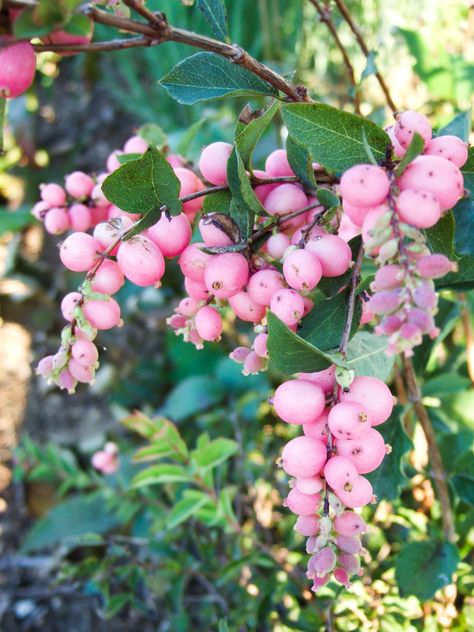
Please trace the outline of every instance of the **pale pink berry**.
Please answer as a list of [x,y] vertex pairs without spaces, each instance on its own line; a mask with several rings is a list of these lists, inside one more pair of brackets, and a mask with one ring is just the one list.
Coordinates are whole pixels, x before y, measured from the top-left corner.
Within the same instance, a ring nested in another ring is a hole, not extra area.
[[290,245],[290,238],[285,234],[280,232],[276,232],[270,237],[266,243],[266,248],[268,253],[272,258],[277,260],[281,259],[285,251]]
[[64,368],[60,373],[57,382],[58,387],[63,390],[67,390],[69,393],[73,393],[77,385],[77,381],[72,375],[68,368]]
[[93,210],[96,214],[99,210],[99,218],[96,224],[100,221],[111,220],[117,218],[129,220],[133,223],[142,217],[141,213],[131,213],[124,211],[118,207],[114,205],[109,205],[106,210],[97,207]]
[[54,183],[47,184],[40,185],[41,197],[43,201],[44,201],[52,207],[57,207],[64,206],[66,202],[66,193],[64,189],[60,186]]
[[338,535],[336,539],[336,545],[342,552],[352,554],[359,554],[362,549],[362,544],[360,538],[356,536],[352,536]]
[[316,535],[318,533],[319,525],[319,520],[316,516],[312,515],[299,515],[294,528],[298,533],[304,536],[308,537]]
[[269,177],[293,176],[294,173],[289,164],[286,150],[282,149],[276,149],[267,158],[265,164],[265,170]]
[[[367,213],[362,226],[362,238],[365,245],[379,233],[378,224],[387,213],[387,208],[383,206],[379,206]],[[387,228],[388,236],[382,241],[387,241],[394,232]],[[372,251],[377,252],[379,248],[373,248]]]
[[70,270],[77,272],[84,272],[89,270],[94,264],[98,258],[98,254],[101,250],[100,245],[91,235],[83,232],[76,232],[67,237],[65,241],[61,243],[60,252],[60,258],[64,266]]
[[65,176],[65,188],[68,194],[74,198],[81,200],[90,196],[95,186],[95,183],[91,176],[81,171],[76,171]]
[[92,223],[92,218],[91,213],[88,207],[83,204],[75,204],[70,207],[68,212],[71,229],[75,231],[84,232],[91,227]]
[[61,302],[61,311],[63,316],[66,320],[70,322],[74,319],[74,313],[75,309],[79,304],[82,300],[82,295],[78,292],[71,292],[64,296]]
[[359,474],[356,478],[342,488],[337,490],[337,496],[346,507],[351,508],[356,508],[364,506],[372,502],[374,496],[373,493],[373,489],[371,483],[364,477]]
[[95,204],[100,207],[106,207],[110,206],[110,202],[105,196],[103,192],[102,193],[101,183],[95,184],[95,186],[91,194],[91,197]]
[[[92,38],[94,23],[89,19],[89,32],[85,35],[78,35],[62,30],[57,30],[50,32],[47,36],[42,38],[43,42],[46,44],[71,45],[84,45],[90,43]],[[77,54],[71,51],[63,51],[59,54],[62,56],[69,56]]]
[[333,574],[335,579],[347,589],[351,588],[351,583],[349,579],[349,577],[346,571],[342,568],[335,568]]
[[80,364],[87,367],[94,366],[98,359],[98,352],[97,348],[94,343],[89,340],[85,339],[80,339],[73,343],[71,349],[72,357]]
[[440,278],[449,273],[457,270],[457,265],[449,260],[445,255],[439,254],[434,254],[421,257],[416,264],[418,274],[424,278],[433,279]]
[[402,303],[403,297],[399,290],[395,289],[396,290],[387,290],[379,291],[370,298],[368,302],[368,309],[374,314],[381,314],[379,315],[389,314],[397,310]]
[[45,230],[49,233],[54,235],[58,235],[63,233],[70,228],[70,219],[68,213],[65,208],[54,207],[48,210],[44,218],[44,222]]
[[225,246],[233,244],[233,241],[219,225],[219,221],[215,217],[215,213],[211,213],[202,217],[199,223],[199,230],[206,247],[214,247]]
[[363,519],[356,513],[352,511],[345,511],[344,513],[335,517],[334,522],[334,527],[337,533],[343,536],[352,537],[365,533],[366,529],[366,525]]
[[328,425],[331,432],[337,439],[351,439],[361,436],[370,426],[368,419],[368,415],[365,409],[360,403],[353,401],[344,401],[335,405],[330,411],[328,417]]
[[350,204],[345,198],[343,201],[343,208],[344,212],[351,221],[357,226],[361,227],[363,223],[365,218],[370,211],[377,207],[364,206],[364,207],[357,206]]
[[335,383],[335,376],[336,366],[332,365],[325,369],[317,372],[309,373],[301,373],[297,375],[301,378],[312,382],[316,384],[321,387],[326,395],[328,395],[333,391]]
[[405,154],[406,150],[399,142],[395,134],[395,127],[396,126],[392,125],[385,128],[386,132],[390,138],[394,155],[398,158],[402,158]]
[[210,294],[205,285],[205,284],[198,281],[195,281],[189,277],[185,277],[184,282],[185,288],[189,296],[199,301],[206,300],[209,298]]
[[251,353],[251,350],[246,347],[241,346],[234,349],[229,355],[230,358],[236,362],[240,364],[243,364],[248,355]]
[[148,148],[148,143],[144,139],[139,136],[135,135],[128,139],[125,144],[122,151],[126,154],[143,154]]
[[324,575],[326,576],[311,578],[313,579],[313,583],[311,587],[311,591],[315,593],[322,587],[328,583],[331,578],[330,574]]
[[83,311],[86,318],[93,327],[99,330],[105,330],[110,329],[116,326],[120,323],[121,314],[119,305],[112,297],[107,300],[91,300],[86,302],[83,307]]
[[222,319],[218,311],[214,308],[209,306],[204,306],[196,313],[195,320],[195,326],[199,335],[203,340],[210,341],[218,341],[221,335],[223,326]]
[[188,318],[192,317],[196,314],[200,307],[199,302],[191,297],[186,297],[181,300],[176,309],[176,312]]
[[155,285],[159,283],[165,271],[165,264],[163,256],[158,247],[149,239],[138,234],[120,245],[117,254],[117,261],[119,266],[126,278],[136,285],[143,287],[148,286]]
[[336,563],[336,556],[334,550],[330,547],[324,547],[311,557],[308,563],[308,574],[317,577],[323,576],[332,571]]
[[[189,169],[180,167],[174,169],[175,176],[177,176],[181,184],[179,196],[183,197],[201,190],[204,188],[202,181]],[[201,209],[204,197],[199,197],[197,198],[183,203],[183,211],[189,218],[191,222],[194,218],[195,214]]]
[[111,260],[104,260],[96,272],[91,283],[92,291],[100,293],[110,295],[114,294],[123,286],[125,279],[122,271],[117,263]]
[[402,324],[402,320],[396,314],[385,316],[375,328],[376,335],[384,335],[388,336],[399,330]]
[[291,476],[300,477],[311,477],[320,473],[326,461],[326,447],[322,442],[310,437],[303,436],[299,436],[288,442],[283,449],[281,463],[285,472]]
[[47,203],[41,200],[35,204],[31,210],[32,215],[38,220],[43,222],[46,215],[46,214],[50,207]]
[[268,334],[264,333],[259,333],[255,338],[252,347],[256,354],[262,358],[268,358],[268,351],[267,346]]
[[359,474],[366,474],[378,468],[387,453],[387,449],[382,436],[379,432],[372,428],[368,428],[361,437],[351,440],[338,439],[337,444],[337,452],[341,457],[345,457],[351,461]]
[[413,308],[408,311],[407,316],[408,322],[413,324],[417,326],[423,333],[431,334],[431,332],[437,331],[435,325],[434,319],[432,315],[428,312],[422,309],[417,308]]
[[396,201],[396,206],[398,214],[401,220],[418,228],[428,228],[433,226],[439,221],[441,214],[440,204],[436,196],[429,191],[417,190],[407,188],[402,190]]
[[91,383],[94,379],[94,371],[93,367],[82,364],[73,358],[69,362],[68,367],[69,371],[75,380],[81,383]]
[[196,242],[185,248],[180,257],[179,264],[183,275],[195,281],[203,283],[205,274],[206,267],[213,257],[200,249],[204,247],[204,243]]
[[36,368],[36,374],[41,376],[47,379],[50,378],[53,370],[53,356],[49,355],[41,359],[38,364]]
[[417,112],[409,110],[396,115],[396,123],[394,127],[394,133],[398,141],[403,148],[407,149],[411,142],[416,132],[423,138],[425,149],[430,142],[432,135],[432,130],[427,118]]
[[17,97],[26,91],[32,83],[34,78],[36,67],[36,57],[35,52],[31,44],[25,41],[12,43],[0,48],[0,98],[13,98]]
[[349,576],[360,573],[360,561],[358,557],[354,555],[346,553],[342,553],[338,555],[337,562],[340,567],[345,571],[346,571]]
[[426,280],[416,287],[413,292],[413,296],[415,304],[420,308],[425,309],[433,309],[436,307],[438,298],[433,284],[431,280]]
[[384,202],[388,194],[390,187],[390,182],[384,170],[377,166],[369,164],[360,164],[352,167],[343,173],[340,183],[340,189],[342,197],[353,206],[364,207],[376,206]]
[[296,290],[303,291],[308,291],[314,289],[320,281],[322,274],[322,268],[320,263],[318,257],[311,252],[301,249],[297,249],[292,252],[285,258],[283,266],[283,271],[285,279],[289,286]]
[[247,290],[251,298],[260,305],[269,306],[272,298],[275,293],[285,287],[283,275],[279,271],[272,269],[267,269],[258,271],[250,277]]
[[317,385],[305,380],[295,379],[283,383],[276,389],[273,400],[273,404],[277,415],[284,421],[291,424],[303,424],[316,422],[323,412],[325,405],[325,398],[323,390]]
[[204,178],[211,183],[215,185],[223,185],[227,183],[227,162],[233,148],[231,144],[223,142],[214,142],[203,149],[199,161],[199,169]]
[[117,157],[122,154],[122,152],[118,150],[114,150],[108,157],[106,161],[106,167],[108,172],[111,173],[115,171],[120,168],[121,164]]
[[[275,183],[276,184],[264,184],[258,185],[254,188],[254,192],[257,197],[262,204],[263,205],[268,194],[279,185]],[[254,170],[254,176],[260,179],[266,179],[270,177],[269,174],[264,171],[258,170]]]
[[159,221],[148,229],[148,236],[160,250],[165,257],[172,258],[181,254],[189,244],[192,236],[192,230],[188,219],[184,213],[175,216],[168,219],[164,213],[163,213]]
[[[270,215],[279,216],[302,209],[308,205],[308,200],[304,192],[295,184],[288,183],[286,184],[281,184],[268,194],[265,200],[265,208]],[[304,223],[304,215],[297,219],[298,224]],[[287,223],[285,227],[289,227]]]
[[324,476],[328,485],[336,492],[341,489],[344,489],[357,478],[358,474],[357,470],[351,460],[343,456],[332,456],[327,462],[324,467]]
[[398,180],[398,185],[402,191],[408,189],[427,191],[431,192],[439,201],[442,211],[452,208],[458,200],[462,197],[464,190],[464,183],[463,176],[459,169],[452,163],[446,159],[438,156],[424,155],[417,157],[414,161],[410,163],[404,172]]
[[223,299],[227,299],[238,293],[246,285],[249,274],[249,268],[247,259],[241,253],[226,253],[212,256],[206,267],[204,275],[204,281],[207,288],[214,296]]
[[303,431],[305,435],[319,440],[326,444],[328,439],[328,431],[329,433],[327,422],[328,420],[329,408],[326,408],[321,415],[315,422],[309,423],[303,425]]
[[[128,228],[132,226],[132,221],[124,216],[122,217],[115,217],[106,222],[101,222],[96,225],[93,232],[93,236],[100,245],[102,250],[107,250],[111,255],[116,255],[118,250],[120,238]],[[115,244],[112,250],[109,249]]]
[[450,161],[459,168],[463,166],[467,160],[468,156],[468,145],[456,136],[449,135],[445,135],[432,139],[425,151],[425,155],[431,155],[440,156]]
[[240,291],[228,299],[230,307],[232,308],[237,317],[245,322],[248,322],[256,324],[260,322],[265,315],[266,311],[265,307],[255,302],[246,291]]
[[294,487],[289,493],[283,504],[289,508],[295,514],[306,516],[315,514],[321,503],[321,498],[320,494],[304,494]]
[[386,384],[380,379],[370,376],[358,376],[353,381],[349,388],[340,390],[340,398],[341,402],[356,402],[362,405],[368,417],[369,426],[376,426],[386,421],[390,416],[392,412],[394,404],[394,399],[390,390]]
[[169,154],[166,158],[166,159],[170,165],[174,168],[183,167],[185,163],[185,160],[180,156],[176,154]]
[[264,359],[256,354],[254,351],[251,351],[244,360],[242,373],[245,375],[254,375],[260,372],[265,369],[266,363]]
[[314,476],[312,477],[302,477],[295,479],[295,487],[301,492],[307,494],[312,494],[320,492],[323,488],[323,483],[320,476]]
[[391,290],[400,287],[403,283],[405,275],[404,269],[400,265],[394,264],[387,264],[377,270],[374,280],[371,284],[370,289],[375,292],[383,290]]
[[305,309],[303,298],[295,290],[289,289],[283,289],[274,293],[271,299],[270,308],[273,313],[284,323],[289,326],[296,325],[303,316]]
[[181,329],[185,327],[187,322],[187,318],[186,317],[179,314],[174,314],[165,320],[167,323],[172,329],[177,330]]
[[344,240],[335,235],[325,235],[325,236],[313,238],[306,245],[306,249],[316,255],[320,263],[322,271],[322,275],[328,277],[335,277],[344,274],[349,268],[352,258],[352,253],[350,248]]

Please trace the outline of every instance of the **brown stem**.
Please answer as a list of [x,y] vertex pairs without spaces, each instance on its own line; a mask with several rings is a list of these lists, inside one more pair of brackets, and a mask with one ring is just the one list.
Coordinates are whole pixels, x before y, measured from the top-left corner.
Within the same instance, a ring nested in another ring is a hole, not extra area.
[[349,79],[354,91],[353,101],[356,113],[360,115],[360,101],[358,91],[358,85],[356,80],[354,68],[345,47],[340,38],[335,25],[331,17],[331,11],[327,6],[323,6],[319,0],[309,0],[319,14],[321,23],[325,23],[332,37],[342,56],[344,65],[345,65]]
[[424,433],[427,441],[433,477],[438,497],[441,507],[441,517],[445,536],[448,541],[454,542],[456,538],[454,520],[451,508],[448,487],[446,480],[446,475],[432,425],[426,408],[422,402],[421,393],[416,377],[412,361],[404,353],[403,358],[404,374],[408,390],[408,395]]
[[[353,33],[357,41],[360,48],[367,59],[370,57],[370,51],[358,27],[354,21],[344,1],[345,0],[334,0],[341,14]],[[388,87],[381,73],[378,70],[375,75],[384,94],[388,105],[393,113],[397,112],[397,108],[392,98]]]
[[140,47],[148,47],[157,45],[162,42],[156,41],[146,37],[134,37],[132,38],[111,40],[109,41],[95,42],[79,45],[69,45],[63,44],[59,45],[37,44],[33,46],[36,52],[44,52],[46,51],[59,53],[70,52],[103,52],[121,50]]

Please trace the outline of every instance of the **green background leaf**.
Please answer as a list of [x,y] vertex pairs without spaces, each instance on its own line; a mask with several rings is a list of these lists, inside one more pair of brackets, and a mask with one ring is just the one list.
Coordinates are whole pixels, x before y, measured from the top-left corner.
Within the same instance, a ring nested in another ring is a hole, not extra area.
[[228,29],[226,8],[223,0],[197,0],[197,6],[203,14],[213,31],[216,37],[223,40],[228,40]]

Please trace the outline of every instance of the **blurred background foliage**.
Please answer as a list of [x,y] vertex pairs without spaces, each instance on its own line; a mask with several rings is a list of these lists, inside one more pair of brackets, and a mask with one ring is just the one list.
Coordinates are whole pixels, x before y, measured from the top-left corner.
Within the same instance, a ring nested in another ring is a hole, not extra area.
[[[293,430],[275,421],[267,400],[279,376],[272,373],[244,379],[226,356],[233,340],[247,336],[227,321],[228,340],[198,352],[166,330],[164,323],[181,291],[179,277],[172,265],[164,288],[158,291],[127,286],[119,292],[126,327],[100,336],[106,350],[96,384],[71,397],[49,389],[30,374],[29,364],[54,348],[62,325],[58,313],[58,298],[78,284],[78,277],[59,268],[55,240],[34,224],[29,212],[42,181],[59,181],[74,168],[100,173],[108,155],[145,122],[158,123],[167,133],[170,147],[194,161],[204,143],[232,139],[236,116],[245,103],[240,99],[188,107],[177,105],[156,82],[192,50],[169,42],[157,48],[82,55],[61,60],[51,53],[41,54],[34,90],[9,104],[6,152],[0,159],[0,317],[2,416],[0,422],[1,453],[7,465],[16,442],[12,484],[10,466],[0,469],[0,485],[6,489],[2,515],[4,565],[0,567],[6,598],[0,605],[0,619],[5,630],[217,630],[268,631],[361,630],[390,632],[474,629],[472,553],[474,516],[473,482],[474,396],[466,351],[472,353],[474,293],[444,294],[439,318],[443,338],[430,347],[422,392],[432,416],[452,489],[461,559],[453,585],[437,577],[457,564],[453,550],[436,547],[420,560],[406,544],[440,536],[440,509],[433,495],[424,437],[409,417],[397,423],[390,483],[379,505],[364,511],[373,526],[367,540],[367,570],[348,593],[331,584],[314,597],[308,592],[302,539],[292,529],[294,518],[280,506],[287,489],[286,477],[275,466],[275,459]],[[335,10],[333,16],[361,81],[362,113],[382,125],[390,121],[374,72],[374,62],[382,72],[399,107],[421,110],[437,128],[471,107],[474,81],[474,11],[467,1],[351,0],[348,5],[372,52],[368,63]],[[278,0],[226,0],[232,38],[258,58],[307,86],[315,98],[351,110],[350,89],[340,55],[309,2]],[[197,9],[175,0],[152,0],[149,6],[165,11],[172,25],[211,34]],[[90,456],[107,438],[119,442],[122,466],[116,475],[103,478],[91,471]],[[132,464],[132,454],[145,446],[143,457],[158,457],[163,447],[163,427],[170,444],[165,470],[154,471],[152,486],[144,463]],[[283,140],[277,124],[257,147],[256,164]],[[411,577],[403,576],[403,551],[416,562]],[[95,39],[110,39],[115,33],[98,26]]]

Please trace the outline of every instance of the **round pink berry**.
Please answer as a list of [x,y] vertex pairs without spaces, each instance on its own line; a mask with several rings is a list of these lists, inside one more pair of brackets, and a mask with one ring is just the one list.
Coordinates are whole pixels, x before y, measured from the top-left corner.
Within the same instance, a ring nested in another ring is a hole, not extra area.
[[60,258],[64,266],[70,270],[77,272],[84,272],[89,270],[94,264],[98,258],[98,254],[101,250],[100,245],[91,235],[83,232],[76,232],[67,237],[65,241],[61,243],[60,252]]
[[360,164],[352,167],[343,174],[340,183],[340,190],[343,197],[350,205],[361,207],[376,206],[384,202],[388,194],[390,187],[390,182],[384,170],[378,166],[367,164]]
[[320,387],[310,382],[299,379],[294,379],[283,383],[275,391],[273,402],[276,414],[283,420],[291,424],[302,424],[313,423],[322,415],[325,405],[325,398],[324,393]]
[[233,148],[231,144],[223,142],[214,142],[203,149],[199,162],[199,169],[204,178],[211,183],[215,185],[223,185],[227,183],[227,162]]

